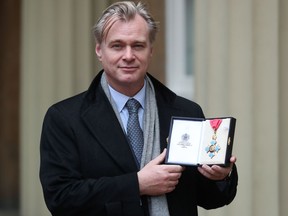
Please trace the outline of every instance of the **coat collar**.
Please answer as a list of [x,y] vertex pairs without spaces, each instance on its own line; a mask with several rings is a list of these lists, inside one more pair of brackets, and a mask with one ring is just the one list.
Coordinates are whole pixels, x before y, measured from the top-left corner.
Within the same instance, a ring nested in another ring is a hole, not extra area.
[[[169,89],[155,78],[151,75],[152,74],[147,73],[148,76],[151,80],[155,89],[156,95],[156,99],[162,99],[160,100],[166,104],[173,104],[174,101],[176,97],[176,94]],[[86,96],[87,102],[92,103],[96,98],[98,94],[97,94],[98,89],[97,89],[100,84],[101,78],[101,77],[104,72],[105,71],[101,70],[94,79],[91,84],[87,92]]]

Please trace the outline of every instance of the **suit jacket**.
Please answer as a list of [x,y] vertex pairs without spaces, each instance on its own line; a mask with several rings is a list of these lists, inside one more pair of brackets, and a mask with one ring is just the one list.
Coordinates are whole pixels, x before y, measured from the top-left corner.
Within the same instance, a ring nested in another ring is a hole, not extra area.
[[[140,216],[149,215],[146,196],[140,197],[137,174],[137,166],[125,135],[111,106],[100,84],[100,79],[102,71],[95,78],[87,91],[53,105],[47,112],[43,124],[40,149],[41,156],[40,173],[40,178],[46,203],[53,216],[117,216]],[[188,216],[197,216],[197,204],[207,209],[216,208],[230,203],[236,194],[237,180],[236,166],[233,170],[231,178],[224,181],[211,181],[200,174],[195,167],[187,167],[174,191],[166,195],[171,216],[175,215]],[[161,151],[167,146],[166,140],[168,136],[171,116],[196,117],[204,117],[202,110],[198,104],[178,96],[150,75],[155,89],[160,125],[160,133]]]

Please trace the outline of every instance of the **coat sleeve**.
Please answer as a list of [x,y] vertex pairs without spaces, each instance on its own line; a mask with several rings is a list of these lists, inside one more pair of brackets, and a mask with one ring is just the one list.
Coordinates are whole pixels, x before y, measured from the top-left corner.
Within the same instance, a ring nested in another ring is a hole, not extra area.
[[238,176],[236,165],[234,165],[231,175],[222,181],[218,181],[210,180],[198,173],[197,194],[197,205],[198,205],[206,209],[212,209],[220,207],[227,205],[231,203],[235,197],[237,192]]
[[81,171],[81,159],[79,153],[79,146],[76,144],[77,140],[72,122],[67,114],[66,116],[55,107],[51,107],[48,111],[44,119],[40,144],[40,178],[46,203],[53,216],[92,215],[106,215],[104,212],[117,210],[117,206],[123,209],[123,205],[130,205],[135,207],[139,206],[140,200],[137,173],[129,173],[116,176],[102,176],[98,178],[94,178],[84,177]]

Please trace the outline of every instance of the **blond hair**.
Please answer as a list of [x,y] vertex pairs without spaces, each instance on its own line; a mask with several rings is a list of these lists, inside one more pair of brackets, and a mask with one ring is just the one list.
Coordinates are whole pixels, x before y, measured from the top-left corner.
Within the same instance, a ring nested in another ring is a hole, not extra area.
[[149,39],[152,44],[155,41],[156,35],[158,31],[158,25],[148,11],[146,7],[143,3],[139,2],[137,4],[131,1],[123,1],[121,2],[117,2],[113,4],[103,11],[102,15],[100,17],[92,29],[94,37],[97,43],[101,44],[103,40],[105,40],[106,37],[109,31],[109,30],[113,24],[114,23],[119,20],[124,21],[128,21],[134,19],[137,14],[141,16],[147,23],[149,31]]

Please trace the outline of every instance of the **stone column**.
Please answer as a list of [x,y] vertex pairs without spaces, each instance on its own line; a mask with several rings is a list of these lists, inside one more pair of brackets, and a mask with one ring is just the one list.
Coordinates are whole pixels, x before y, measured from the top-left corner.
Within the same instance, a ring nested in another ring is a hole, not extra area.
[[288,72],[287,74],[288,66],[288,41],[287,43],[288,35],[288,2],[285,0],[280,0],[279,3],[279,55],[279,73],[280,71],[279,80],[279,122],[280,120],[279,129],[280,138],[279,141],[280,145],[279,154],[279,170],[280,180],[279,184],[280,200],[280,216],[285,216],[288,211],[287,199],[288,201],[288,189],[287,185],[288,179],[288,159],[287,155],[288,151],[287,139],[288,117],[288,102],[287,98],[288,88]]
[[280,178],[284,178],[284,174],[279,175],[278,169],[280,160],[279,155],[280,146],[279,141],[279,80],[278,47],[279,39],[278,18],[279,14],[278,7],[278,1],[247,0],[235,1],[220,0],[214,1],[196,0],[196,15],[195,28],[196,36],[195,67],[196,79],[195,83],[196,101],[202,105],[207,117],[232,115],[237,118],[237,122],[234,147],[234,153],[238,158],[239,180],[238,193],[233,203],[227,207],[211,211],[200,211],[201,215],[233,215],[260,216],[279,215],[279,196],[278,183]]
[[21,85],[21,116],[20,131],[21,149],[20,153],[21,157],[21,215],[26,216],[40,216],[50,215],[45,205],[39,179],[39,146],[41,129],[44,115],[50,105],[60,100],[78,93],[87,89],[93,76],[99,71],[95,68],[94,41],[91,32],[91,28],[102,9],[106,1],[96,1],[88,0],[84,1],[70,0],[22,0],[22,44]]

